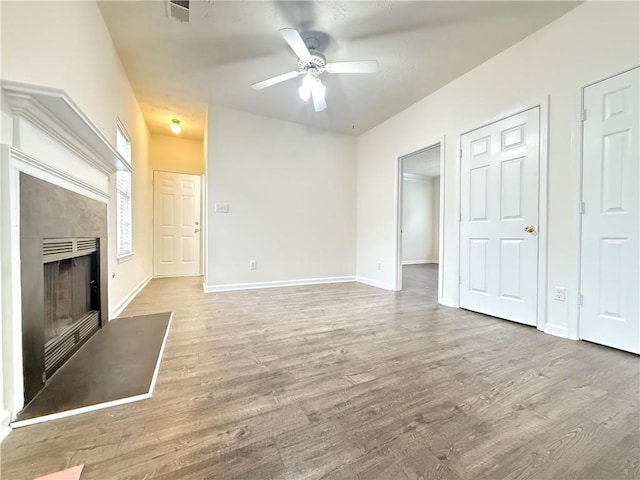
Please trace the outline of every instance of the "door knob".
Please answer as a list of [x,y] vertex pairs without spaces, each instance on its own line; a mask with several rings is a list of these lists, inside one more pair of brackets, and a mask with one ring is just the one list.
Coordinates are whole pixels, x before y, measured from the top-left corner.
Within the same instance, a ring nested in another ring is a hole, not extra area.
[[528,226],[524,227],[524,231],[528,233],[533,233],[537,230],[536,229],[534,225],[526,225]]
[[194,231],[194,233],[198,233],[199,231],[199,230],[197,227]]

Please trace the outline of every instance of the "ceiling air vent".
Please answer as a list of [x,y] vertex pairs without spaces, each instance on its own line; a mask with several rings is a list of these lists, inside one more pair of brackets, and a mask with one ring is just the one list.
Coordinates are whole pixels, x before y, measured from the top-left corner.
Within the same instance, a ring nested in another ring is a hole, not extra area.
[[182,22],[189,22],[189,0],[169,0],[169,16],[173,18],[177,19]]

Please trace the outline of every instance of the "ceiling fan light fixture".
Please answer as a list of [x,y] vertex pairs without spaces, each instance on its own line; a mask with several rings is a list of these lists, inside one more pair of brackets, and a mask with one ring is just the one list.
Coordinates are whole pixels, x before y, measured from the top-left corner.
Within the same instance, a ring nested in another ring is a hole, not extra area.
[[299,90],[299,94],[302,100],[306,102],[311,96],[312,90],[313,90],[316,78],[310,74],[306,74],[303,79],[302,84]]
[[377,60],[352,61],[332,63],[327,63],[325,56],[317,50],[319,44],[315,38],[309,38],[305,41],[297,30],[293,28],[283,28],[278,31],[298,58],[297,70],[292,71],[269,78],[251,85],[254,90],[260,90],[303,75],[304,77],[299,90],[300,97],[306,102],[311,98],[316,112],[324,111],[327,107],[325,95],[326,88],[318,78],[326,72],[330,74],[337,73],[376,73],[380,69]]
[[181,133],[181,130],[182,128],[180,124],[180,120],[176,119],[172,119],[171,122],[172,122],[170,125],[170,129],[172,132],[173,133],[177,135]]
[[312,94],[317,94],[319,93],[324,94],[326,88],[321,82],[319,78],[313,74],[307,73],[304,78],[301,86],[299,90],[299,94],[303,101],[307,101],[311,98]]

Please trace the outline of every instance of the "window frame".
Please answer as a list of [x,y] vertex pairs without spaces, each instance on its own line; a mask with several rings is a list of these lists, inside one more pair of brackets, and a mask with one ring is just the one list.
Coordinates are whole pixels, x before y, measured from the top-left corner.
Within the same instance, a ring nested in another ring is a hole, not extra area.
[[[116,185],[116,259],[118,263],[128,260],[133,256],[133,216],[132,207],[133,203],[132,180],[132,172],[118,170],[115,177]],[[116,150],[130,167],[132,146],[131,138],[126,129],[119,118],[117,118],[116,125]],[[125,239],[121,238],[123,227],[128,227],[128,232]],[[124,140],[126,148],[122,149],[121,139]],[[123,198],[125,202],[124,208],[122,205]],[[123,218],[123,208],[126,218]]]

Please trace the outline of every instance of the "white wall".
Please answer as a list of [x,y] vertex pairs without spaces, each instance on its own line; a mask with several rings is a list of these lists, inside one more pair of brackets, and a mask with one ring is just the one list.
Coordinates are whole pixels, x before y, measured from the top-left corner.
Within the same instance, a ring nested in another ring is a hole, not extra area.
[[[640,62],[639,4],[635,2],[587,2],[544,28],[371,130],[358,137],[358,229],[357,269],[359,275],[392,287],[394,280],[394,189],[396,156],[431,139],[445,136],[444,219],[444,298],[451,303],[457,302],[458,181],[457,176],[459,135],[463,132],[529,105],[548,95],[550,99],[550,120],[548,190],[548,289],[541,294],[548,297],[547,315],[549,331],[574,337],[577,331],[577,309],[576,305],[579,231],[577,205],[579,194],[579,131],[580,90],[582,86],[636,65]],[[567,286],[568,301],[564,303],[551,300],[551,287]],[[383,269],[378,272],[376,263],[383,261]]]
[[[356,216],[356,138],[210,105],[208,116],[207,172],[208,210],[206,284],[209,288],[222,285],[346,277],[355,276]],[[214,213],[214,203],[229,203],[230,214]],[[249,271],[250,260],[257,260],[258,270]]]
[[[148,152],[148,130],[132,90],[96,3],[92,2],[2,2],[1,37],[1,74],[4,79],[64,89],[85,114],[90,118],[111,142],[115,145],[116,118],[120,118],[131,137],[133,172],[133,246],[135,253],[128,262],[115,263],[115,201],[110,210],[109,243],[109,289],[110,311],[115,310],[126,301],[129,295],[151,272],[152,236],[152,174]],[[14,358],[8,366],[5,356],[4,386],[6,407],[14,414],[21,407],[19,399],[22,393],[16,391],[22,380],[12,379]],[[10,112],[5,97],[2,101],[2,143],[11,144]],[[109,187],[110,194],[115,195],[115,182],[112,178]],[[3,304],[3,329],[8,320]],[[61,172],[70,170],[69,166],[59,165]],[[7,265],[2,264],[2,275],[5,279]],[[7,283],[3,282],[2,287],[6,290]]]
[[402,230],[402,261],[407,264],[424,263],[438,263],[438,220],[439,198],[434,196],[434,191],[437,187],[439,179],[428,177],[421,179],[404,177],[403,181]]
[[[120,264],[115,262],[115,210],[110,211],[110,273],[116,274],[110,285],[110,304],[113,311],[151,271],[152,213],[152,181],[148,150],[149,132],[96,2],[3,2],[2,29],[2,78],[12,80],[64,89],[113,144],[115,144],[116,118],[120,118],[131,137],[132,145],[133,181],[133,246],[135,254],[131,260]],[[115,192],[115,181],[112,181],[112,196]],[[7,140],[3,131],[3,142]]]

